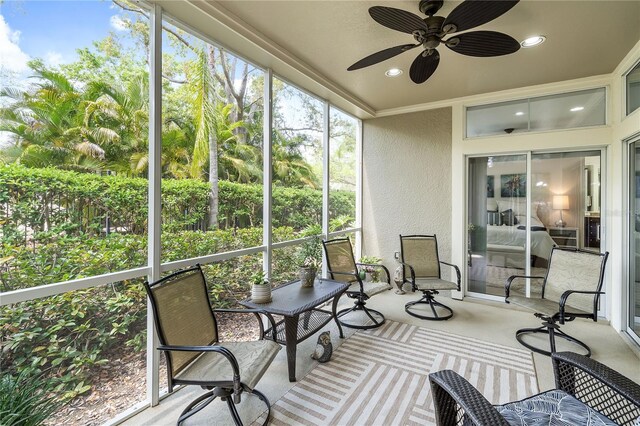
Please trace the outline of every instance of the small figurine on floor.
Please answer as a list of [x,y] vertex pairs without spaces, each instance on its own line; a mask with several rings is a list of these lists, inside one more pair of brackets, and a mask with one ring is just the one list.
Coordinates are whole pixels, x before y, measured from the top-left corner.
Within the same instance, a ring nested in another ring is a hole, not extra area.
[[311,354],[311,358],[316,360],[321,363],[324,363],[329,361],[332,355],[333,349],[332,345],[329,331],[325,331],[319,335],[317,345],[314,352]]
[[403,270],[404,266],[400,264],[396,269],[394,273],[394,283],[396,284],[397,288],[398,289],[394,292],[397,294],[405,294],[405,292],[403,289],[404,280],[403,277]]

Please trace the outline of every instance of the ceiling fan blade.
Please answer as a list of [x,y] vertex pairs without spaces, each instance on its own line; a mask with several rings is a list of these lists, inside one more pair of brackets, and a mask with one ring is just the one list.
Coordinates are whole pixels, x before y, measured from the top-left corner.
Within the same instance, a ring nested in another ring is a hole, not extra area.
[[505,55],[513,53],[519,50],[520,46],[517,40],[506,34],[492,31],[475,31],[454,36],[444,43],[452,50],[464,55],[479,57],[489,57]]
[[370,66],[391,58],[399,54],[414,48],[421,45],[419,44],[404,44],[406,45],[401,45],[382,50],[372,54],[358,61],[349,67],[347,70],[351,71],[359,69]]
[[413,31],[421,29],[427,31],[427,26],[423,20],[419,16],[407,11],[395,8],[380,6],[374,6],[369,9],[369,13],[374,20],[380,24],[391,29],[411,34]]
[[443,23],[443,29],[451,24],[455,26],[455,29],[450,30],[449,33],[462,31],[482,25],[495,19],[508,11],[517,4],[519,0],[466,0],[455,8],[448,16]]
[[436,70],[439,64],[440,58],[438,51],[434,49],[431,55],[423,56],[426,51],[420,53],[413,62],[410,68],[410,77],[413,82],[417,84],[420,84],[426,81]]

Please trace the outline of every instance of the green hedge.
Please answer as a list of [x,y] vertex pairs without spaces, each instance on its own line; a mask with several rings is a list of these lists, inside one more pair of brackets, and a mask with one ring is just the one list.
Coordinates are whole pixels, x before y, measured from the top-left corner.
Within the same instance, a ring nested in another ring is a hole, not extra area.
[[[146,233],[147,213],[147,180],[140,178],[129,178],[118,176],[104,176],[53,169],[26,168],[18,165],[2,165],[0,169],[0,238],[5,242],[11,241],[15,244],[23,244],[28,241],[46,242],[51,236],[66,235],[102,235],[106,233],[108,218],[110,231],[114,232],[140,235]],[[183,230],[206,230],[209,190],[207,182],[190,179],[177,180],[165,179],[162,183],[162,221],[164,230],[173,232]],[[242,184],[225,181],[219,181],[219,228],[226,229],[235,227],[246,228],[260,225],[262,220],[262,185]],[[322,192],[318,190],[294,188],[273,187],[273,227],[290,226],[298,231],[310,225],[320,223],[322,208]],[[348,216],[353,217],[355,213],[355,193],[346,191],[330,191],[330,217]]]
[[[13,374],[21,372],[45,373],[65,398],[71,398],[90,389],[99,366],[110,362],[109,353],[112,349],[126,347],[133,353],[143,349],[146,341],[146,302],[141,278],[0,307],[0,351],[2,370]],[[42,246],[36,251],[23,247],[11,249],[10,268],[0,269],[0,276],[5,284],[12,282],[20,288],[111,272],[146,264],[146,236],[114,234],[104,238],[67,238]],[[259,245],[262,235],[261,227],[243,230],[220,230],[209,232],[188,231],[163,235],[163,260],[168,261]],[[235,301],[248,297],[250,290],[249,276],[262,268],[262,255],[258,253],[203,266],[213,304],[220,307],[235,305]],[[295,258],[296,247],[287,247],[274,254],[274,283],[281,283],[297,269]],[[291,227],[274,228],[274,237],[280,240],[293,239],[295,234]],[[9,254],[5,244],[0,258]]]

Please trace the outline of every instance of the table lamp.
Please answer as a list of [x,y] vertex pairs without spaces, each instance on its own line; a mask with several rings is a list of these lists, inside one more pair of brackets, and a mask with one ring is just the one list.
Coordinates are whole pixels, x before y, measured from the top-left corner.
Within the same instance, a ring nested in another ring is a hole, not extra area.
[[566,226],[566,222],[563,222],[562,211],[569,209],[569,197],[566,195],[553,195],[553,210],[560,210],[560,219],[554,224],[558,227],[562,227]]

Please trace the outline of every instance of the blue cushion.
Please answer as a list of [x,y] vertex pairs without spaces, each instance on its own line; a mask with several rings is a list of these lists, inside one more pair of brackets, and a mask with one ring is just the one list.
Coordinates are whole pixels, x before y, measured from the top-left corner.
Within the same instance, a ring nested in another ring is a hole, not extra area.
[[509,424],[514,426],[547,425],[596,426],[617,426],[610,419],[591,408],[565,392],[560,390],[551,390],[520,401],[508,403],[504,405],[496,406],[496,408]]

